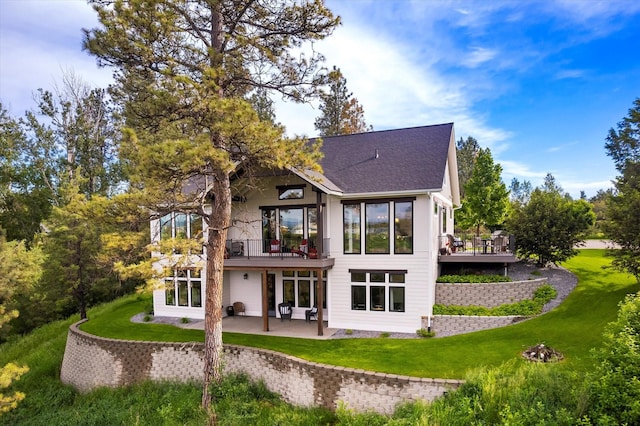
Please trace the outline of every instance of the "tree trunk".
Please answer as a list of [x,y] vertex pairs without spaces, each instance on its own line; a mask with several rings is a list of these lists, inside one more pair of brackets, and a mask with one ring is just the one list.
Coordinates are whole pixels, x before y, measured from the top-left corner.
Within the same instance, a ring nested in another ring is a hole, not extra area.
[[202,407],[209,410],[211,402],[210,385],[220,383],[222,376],[222,357],[223,353],[222,330],[222,305],[223,283],[224,249],[226,242],[227,230],[231,214],[231,196],[229,176],[224,171],[216,171],[213,176],[214,184],[211,192],[214,201],[208,220],[209,227],[208,231],[206,271],[205,318],[204,328],[205,334],[204,365],[204,377]]

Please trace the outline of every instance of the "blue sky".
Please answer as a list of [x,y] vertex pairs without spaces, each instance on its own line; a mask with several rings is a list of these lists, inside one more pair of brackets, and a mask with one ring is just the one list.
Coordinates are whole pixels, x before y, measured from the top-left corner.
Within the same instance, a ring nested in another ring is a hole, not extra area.
[[[609,188],[617,173],[604,149],[606,133],[627,115],[634,99],[640,96],[640,3],[636,0],[525,1],[363,0],[327,0],[328,6],[342,17],[342,24],[331,37],[316,44],[315,49],[325,54],[327,67],[338,66],[346,77],[349,88],[364,107],[366,121],[378,130],[454,122],[457,138],[471,136],[493,152],[494,160],[503,166],[503,179],[508,185],[513,177],[540,185],[546,173],[552,173],[561,186],[576,198],[582,189],[591,197],[599,189]],[[63,70],[71,69],[91,85],[104,86],[110,82],[110,71],[96,68],[94,59],[81,51],[81,29],[98,25],[94,12],[82,0],[0,0],[0,100],[13,116],[21,115],[25,109],[33,108],[32,93],[39,87],[50,89],[60,84]],[[277,104],[278,118],[292,134],[317,135],[312,122],[319,113],[316,105]]]

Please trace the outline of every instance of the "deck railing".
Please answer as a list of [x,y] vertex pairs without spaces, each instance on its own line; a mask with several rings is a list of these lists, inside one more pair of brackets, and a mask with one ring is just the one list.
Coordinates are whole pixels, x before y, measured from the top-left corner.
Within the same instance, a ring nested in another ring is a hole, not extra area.
[[483,236],[469,235],[444,235],[439,237],[439,255],[445,255],[461,254],[470,255],[511,255],[515,254],[515,235],[501,235],[487,235]]
[[330,257],[330,239],[326,237],[323,241],[323,252],[319,253],[314,239],[309,239],[306,247],[301,246],[302,239],[287,239],[279,240],[279,244],[272,244],[273,240],[269,239],[230,239],[226,241],[225,257],[229,259],[263,257],[285,257],[298,256],[301,258],[309,259],[326,258]]

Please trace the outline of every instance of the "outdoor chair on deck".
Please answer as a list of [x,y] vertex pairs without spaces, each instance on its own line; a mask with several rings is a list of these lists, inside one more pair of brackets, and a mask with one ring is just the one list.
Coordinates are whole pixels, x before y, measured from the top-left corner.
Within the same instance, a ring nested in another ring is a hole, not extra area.
[[246,315],[245,308],[244,304],[241,302],[234,302],[233,305],[233,311],[234,315],[238,315],[242,314],[244,316]]
[[309,249],[309,253],[308,255],[310,259],[318,259],[318,253],[316,248],[311,248]]
[[273,239],[275,240],[271,240],[269,252],[269,254],[277,254],[281,253],[281,247],[280,240]]
[[307,257],[309,253],[308,243],[308,239],[303,239],[300,244],[298,248],[294,248],[290,251],[294,254],[297,254],[303,257]]
[[289,319],[291,322],[292,314],[292,308],[290,304],[288,303],[280,303],[279,305],[278,303],[278,308],[280,315],[281,322],[285,319]]
[[317,306],[314,305],[311,309],[305,311],[305,318],[307,322],[310,322],[313,317],[317,322],[318,318],[317,315],[318,315],[318,311]]

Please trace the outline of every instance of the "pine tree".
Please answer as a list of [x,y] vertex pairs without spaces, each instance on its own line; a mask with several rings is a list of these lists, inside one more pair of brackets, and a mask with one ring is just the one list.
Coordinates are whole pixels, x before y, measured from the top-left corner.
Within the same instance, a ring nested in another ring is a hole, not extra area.
[[320,132],[320,136],[330,136],[359,133],[373,130],[372,126],[367,126],[364,116],[364,110],[352,93],[348,91],[346,79],[338,68],[334,67],[328,76],[329,82],[329,90],[320,95],[321,100],[320,109],[322,115],[315,120],[315,128]]
[[209,384],[222,380],[222,298],[224,249],[230,220],[232,200],[230,174],[241,168],[247,177],[255,167],[278,169],[289,167],[318,170],[319,147],[301,139],[285,139],[283,128],[261,120],[246,98],[253,90],[260,88],[276,91],[286,98],[301,102],[316,97],[318,86],[326,82],[326,75],[318,72],[322,57],[315,52],[295,57],[292,50],[330,35],[339,22],[320,0],[257,2],[253,0],[128,0],[96,0],[91,2],[98,13],[101,27],[85,32],[85,47],[98,58],[99,64],[114,67],[116,83],[112,94],[123,104],[127,128],[121,149],[137,178],[131,185],[144,191],[145,202],[159,212],[169,209],[186,208],[204,218],[209,230],[204,240],[207,254],[207,278],[205,300],[205,348],[203,406],[208,409],[210,402]]

